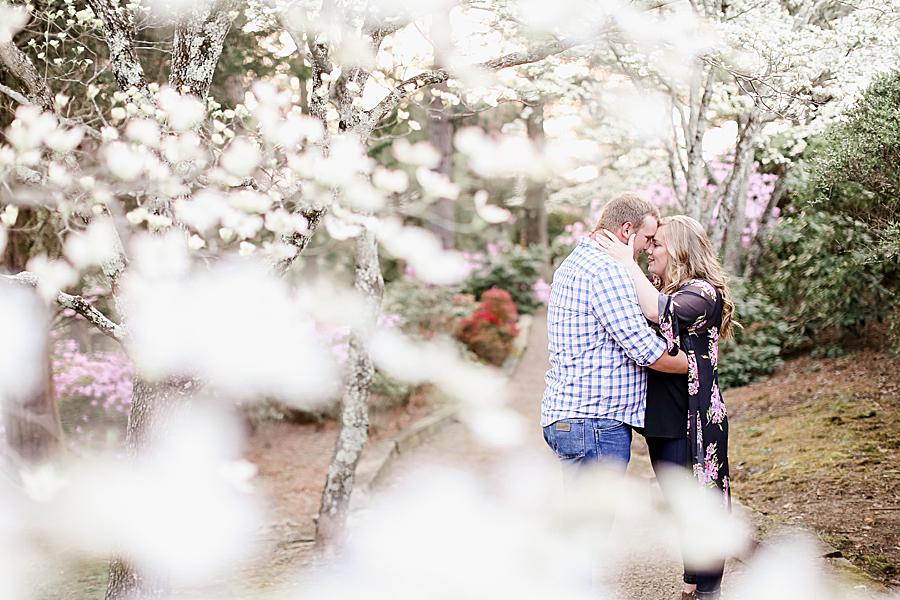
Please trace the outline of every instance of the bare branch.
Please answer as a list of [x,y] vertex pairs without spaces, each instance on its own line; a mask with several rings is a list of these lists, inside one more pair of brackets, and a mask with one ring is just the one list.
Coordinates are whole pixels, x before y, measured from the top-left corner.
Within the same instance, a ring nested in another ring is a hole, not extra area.
[[[31,102],[40,106],[45,110],[53,112],[54,108],[53,96],[44,78],[40,76],[32,62],[12,41],[0,44],[0,60],[10,73],[23,82],[27,88],[31,97]],[[4,89],[4,93],[10,94]]]
[[34,103],[25,96],[19,92],[10,88],[6,85],[0,84],[0,92],[9,97],[20,104],[25,105],[33,105]]
[[[114,322],[100,311],[88,303],[82,296],[74,295],[59,291],[56,298],[58,304],[63,307],[75,311],[104,334],[120,342],[126,338],[125,328]],[[24,270],[16,275],[3,275],[3,279],[19,284],[37,288],[40,279],[33,273]]]
[[[447,69],[435,69],[409,78],[399,84],[375,107],[368,112],[370,120],[376,123],[389,113],[406,97],[425,87],[445,82],[453,76]],[[537,62],[553,55],[561,53],[573,47],[578,42],[572,41],[555,40],[535,46],[525,51],[511,53],[474,66],[486,70],[495,71],[507,68]]]

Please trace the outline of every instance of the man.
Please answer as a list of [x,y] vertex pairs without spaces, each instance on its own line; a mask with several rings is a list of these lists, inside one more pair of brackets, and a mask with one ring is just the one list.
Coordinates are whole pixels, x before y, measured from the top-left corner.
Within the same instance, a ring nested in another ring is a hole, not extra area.
[[[647,377],[645,367],[669,373],[687,373],[687,359],[682,351],[673,357],[666,353],[666,344],[649,326],[641,312],[632,280],[627,272],[604,252],[589,237],[585,237],[554,273],[548,312],[550,367],[545,377],[546,385],[542,403],[541,423],[546,441],[565,465],[582,466],[603,463],[624,471],[630,458],[632,427],[643,427],[646,402]],[[635,234],[635,257],[648,248],[658,226],[659,215],[657,209],[635,194],[625,194],[610,201],[603,209],[596,230],[609,229],[625,243]]]

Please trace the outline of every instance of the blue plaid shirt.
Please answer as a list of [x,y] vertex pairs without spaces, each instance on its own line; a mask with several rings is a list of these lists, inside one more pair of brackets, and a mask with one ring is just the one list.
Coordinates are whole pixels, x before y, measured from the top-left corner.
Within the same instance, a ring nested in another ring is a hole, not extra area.
[[643,426],[646,401],[647,377],[644,367],[652,364],[663,355],[667,345],[649,326],[640,309],[632,279],[627,272],[588,238],[584,238],[554,273],[548,312],[550,367],[545,377],[546,386],[542,403],[541,425],[546,426],[565,418],[606,418],[618,420],[637,427]]

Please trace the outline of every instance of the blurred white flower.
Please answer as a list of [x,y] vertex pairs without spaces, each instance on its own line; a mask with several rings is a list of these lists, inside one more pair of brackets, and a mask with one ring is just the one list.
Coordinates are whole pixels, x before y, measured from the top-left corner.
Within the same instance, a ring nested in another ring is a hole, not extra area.
[[66,481],[64,477],[60,474],[55,466],[50,464],[42,464],[32,468],[27,468],[20,472],[24,491],[30,498],[40,503],[46,503],[52,500],[61,489],[65,487]]
[[217,225],[230,210],[225,198],[222,194],[212,189],[203,189],[187,198],[181,198],[175,201],[174,206],[176,215],[179,220],[200,232],[206,231]]
[[49,182],[61,188],[67,188],[72,182],[72,175],[61,163],[53,161],[48,165],[47,176]]
[[48,147],[55,152],[64,153],[70,152],[78,146],[83,138],[84,132],[80,127],[73,127],[68,129],[58,128],[47,136],[45,142]]
[[184,161],[192,161],[197,160],[202,156],[203,150],[199,136],[191,130],[177,135],[170,135],[166,136],[162,144],[164,157],[169,161],[174,163]]
[[190,94],[182,95],[170,87],[164,87],[159,94],[159,103],[163,110],[167,113],[168,123],[175,131],[182,132],[189,130],[201,122],[205,116],[205,110],[202,102]]
[[427,343],[414,341],[395,330],[379,330],[373,337],[370,346],[370,353],[376,365],[392,376],[410,383],[420,383],[431,382],[444,392],[473,408],[502,406],[506,399],[506,381],[497,370],[470,362],[461,357],[458,348],[448,340],[438,340]]
[[235,470],[236,449],[241,441],[236,423],[218,412],[195,406],[167,420],[165,435],[134,461],[97,460],[81,463],[67,475],[68,483],[57,495],[57,499],[41,521],[46,533],[67,546],[98,557],[124,552],[147,577],[164,579],[175,585],[203,584],[222,577],[254,556],[262,512],[260,502],[247,490],[247,469]]
[[363,229],[361,225],[354,223],[350,223],[331,214],[326,214],[323,220],[326,230],[331,238],[339,241],[353,238],[359,235]]
[[709,569],[727,557],[740,555],[748,549],[751,539],[751,532],[747,524],[737,516],[726,509],[721,491],[700,486],[695,478],[683,469],[660,470],[658,475],[666,489],[671,491],[666,496],[681,534],[684,562],[698,570]]
[[5,132],[8,142],[20,152],[26,152],[33,149],[37,149],[47,138],[57,130],[57,119],[53,114],[42,112],[37,106],[29,105],[24,105],[16,109],[16,117]]
[[441,155],[430,143],[423,141],[412,144],[405,138],[401,138],[394,141],[391,148],[394,155],[401,162],[412,166],[423,167],[429,169],[433,169],[437,167],[441,159]]
[[0,4],[0,44],[10,43],[14,35],[28,23],[29,18],[30,6],[16,5],[9,5],[5,1]]
[[14,227],[17,220],[19,211],[18,206],[9,203],[0,214],[0,224],[6,227]]
[[485,190],[480,190],[474,194],[473,200],[476,212],[485,222],[492,224],[507,223],[512,216],[511,212],[497,205],[491,205],[487,203],[488,199],[488,194]]
[[33,290],[27,289],[14,284],[0,283],[0,326],[6,347],[16,350],[0,352],[0,408],[11,409],[8,403],[24,401],[43,385],[46,373],[42,367],[45,363],[46,341],[50,325],[49,316],[45,307],[41,304]]
[[427,196],[437,198],[446,198],[452,200],[456,200],[459,195],[459,189],[457,185],[450,181],[445,174],[430,170],[424,167],[419,167],[416,172],[416,177],[423,190]]
[[117,255],[118,240],[114,225],[110,219],[103,218],[93,221],[85,231],[70,233],[65,242],[64,251],[66,256],[76,268],[82,269],[100,264]]
[[272,198],[268,195],[249,189],[242,189],[231,193],[228,195],[228,204],[235,209],[248,213],[264,213],[271,208],[272,202]]
[[741,573],[729,596],[739,600],[755,600],[763,598],[774,600],[818,600],[831,597],[831,586],[827,584],[822,568],[821,553],[817,551],[816,542],[808,536],[795,533],[780,539],[769,540],[754,556],[743,573]]
[[438,285],[452,285],[465,279],[471,271],[468,262],[461,253],[454,250],[444,250],[439,239],[431,232],[422,228],[413,226],[404,226],[398,219],[383,219],[371,225],[380,244],[391,254],[408,262],[414,271],[416,277],[425,282]]
[[372,180],[374,185],[386,192],[391,193],[402,193],[408,188],[409,182],[409,177],[404,171],[396,170],[389,170],[382,167],[376,167],[373,173]]
[[30,259],[27,264],[26,269],[38,277],[38,284],[37,289],[40,296],[46,301],[51,301],[55,299],[60,291],[73,285],[78,282],[78,274],[67,262],[60,260],[51,260],[43,253]]
[[151,276],[145,275],[146,265],[142,259],[132,266],[123,287],[129,318],[129,350],[137,367],[146,377],[159,378],[174,375],[195,375],[207,381],[226,397],[248,399],[275,397],[292,404],[307,406],[329,399],[340,380],[326,348],[320,347],[312,331],[312,325],[296,308],[284,283],[270,274],[267,268],[247,260],[225,261],[208,270],[198,268],[162,278],[155,276],[158,265],[150,265]]
[[144,155],[137,152],[128,144],[121,142],[113,142],[104,148],[104,156],[107,167],[112,174],[117,178],[124,181],[132,181],[138,178],[144,170]]
[[158,146],[160,141],[160,129],[156,121],[148,119],[132,119],[126,127],[125,132],[126,136],[131,140],[154,148]]
[[247,177],[253,173],[259,164],[262,155],[257,145],[250,141],[243,138],[235,138],[229,145],[223,154],[220,160],[221,166],[234,176],[242,178]]

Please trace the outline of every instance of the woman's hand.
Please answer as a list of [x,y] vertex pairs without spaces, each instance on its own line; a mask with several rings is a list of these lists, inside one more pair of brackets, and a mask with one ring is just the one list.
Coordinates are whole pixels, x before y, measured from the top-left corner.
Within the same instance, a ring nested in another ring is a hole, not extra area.
[[629,235],[629,240],[627,245],[621,242],[613,233],[605,229],[601,231],[595,231],[591,234],[591,238],[598,243],[607,254],[619,263],[625,266],[635,263],[634,256],[634,246],[635,234]]

